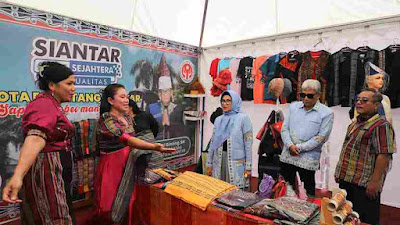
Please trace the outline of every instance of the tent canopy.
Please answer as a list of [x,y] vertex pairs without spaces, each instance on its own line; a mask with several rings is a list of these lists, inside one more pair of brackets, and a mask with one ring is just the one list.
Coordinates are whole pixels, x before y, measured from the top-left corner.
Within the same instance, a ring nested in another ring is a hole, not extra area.
[[[400,0],[367,0],[359,1],[337,0],[306,0],[302,1],[290,0],[252,0],[248,1],[236,0],[209,0],[206,17],[202,47],[207,47],[242,40],[259,37],[334,25],[378,18],[400,14]],[[5,0],[8,2],[74,18],[132,31],[197,46],[199,45],[204,9],[206,0],[117,0],[113,1],[105,0],[34,0]]]

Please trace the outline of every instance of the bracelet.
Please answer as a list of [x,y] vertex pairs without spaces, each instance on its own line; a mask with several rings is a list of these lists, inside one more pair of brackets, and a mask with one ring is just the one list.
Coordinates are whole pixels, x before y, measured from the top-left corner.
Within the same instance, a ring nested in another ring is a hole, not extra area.
[[27,136],[37,136],[43,138],[46,142],[47,138],[47,137],[45,133],[40,130],[36,129],[32,129],[27,132]]

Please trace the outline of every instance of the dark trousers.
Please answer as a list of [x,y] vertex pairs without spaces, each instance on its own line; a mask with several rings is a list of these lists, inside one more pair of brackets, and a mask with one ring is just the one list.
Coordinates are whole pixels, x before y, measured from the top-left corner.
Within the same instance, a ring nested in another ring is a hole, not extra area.
[[361,187],[357,185],[342,181],[339,181],[339,188],[347,190],[347,195],[346,199],[353,203],[353,210],[359,213],[360,219],[363,223],[373,224],[371,225],[379,224],[380,210],[380,198],[381,194],[379,193],[377,199],[371,199],[367,197],[366,192],[366,187]]
[[280,164],[279,155],[275,154],[277,155],[270,155],[262,156],[264,155],[259,155],[258,166],[258,170],[259,176],[258,174],[259,180],[258,185],[260,184],[264,174],[270,175],[270,176],[276,180],[277,180],[278,176],[278,175],[280,172]]
[[293,165],[281,162],[280,167],[281,165],[281,170],[280,172],[284,179],[292,185],[295,190],[295,180],[296,172],[298,172],[300,176],[301,181],[304,182],[304,188],[306,189],[307,193],[310,197],[314,197],[315,195],[315,171],[309,170],[304,169]]

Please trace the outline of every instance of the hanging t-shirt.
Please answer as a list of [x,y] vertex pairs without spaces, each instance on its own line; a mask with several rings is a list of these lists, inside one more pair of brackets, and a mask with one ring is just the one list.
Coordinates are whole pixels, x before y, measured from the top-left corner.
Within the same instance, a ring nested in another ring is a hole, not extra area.
[[219,58],[216,58],[211,62],[210,69],[209,73],[212,78],[213,82],[215,80],[218,74],[218,64],[220,60]]
[[241,84],[241,97],[243,101],[249,101],[253,100],[254,79],[252,76],[253,61],[253,57],[248,56],[240,60],[238,71],[238,75],[240,75],[242,81]]
[[230,89],[234,91],[239,95],[241,94],[241,78],[237,76],[238,69],[239,65],[241,59],[237,58],[232,58],[230,62],[230,68],[232,76],[232,81],[230,85]]
[[297,88],[297,93],[301,92],[301,86],[304,81],[308,79],[315,79],[321,82],[322,90],[322,95],[320,100],[324,105],[326,102],[326,83],[329,76],[330,70],[330,58],[331,54],[326,51],[323,50],[315,52],[308,51],[302,54],[302,63],[299,72]]
[[355,104],[354,99],[355,101],[356,96],[362,89],[364,85],[365,79],[365,65],[368,61],[378,66],[379,60],[379,53],[378,51],[367,46],[363,46],[365,47],[360,47],[355,50],[351,52],[351,63],[349,95],[349,103],[351,107]]
[[351,67],[351,55],[354,50],[346,47],[340,50],[332,55],[331,60],[331,70],[330,75],[327,82],[327,94],[328,106],[335,106],[340,104],[343,107],[350,107],[349,95],[350,91]]
[[291,51],[285,56],[280,60],[276,67],[275,72],[275,77],[285,78],[289,79],[292,83],[292,91],[290,95],[286,97],[287,102],[297,101],[296,100],[297,86],[298,74],[301,63],[301,53],[296,50],[292,50],[294,51]]
[[380,58],[379,67],[381,68],[390,75],[390,81],[387,92],[386,93],[390,99],[391,103],[391,107],[394,108],[400,107],[400,53],[400,49],[392,46],[387,47],[387,48],[380,51]]
[[218,64],[217,74],[218,72],[218,74],[223,70],[230,67],[230,60],[233,58],[226,58],[228,57],[221,59],[220,60]]
[[254,87],[253,92],[254,104],[256,104],[265,103],[264,98],[264,82],[262,82],[261,77],[262,79],[262,74],[260,69],[261,65],[265,62],[268,56],[264,55],[266,56],[260,56],[255,59],[254,60],[253,65],[252,74],[254,78]]
[[261,71],[265,78],[263,78],[264,84],[265,82],[264,91],[264,100],[269,100],[267,101],[274,100],[275,100],[274,96],[272,94],[268,93],[268,89],[269,83],[274,77],[275,75],[275,71],[277,63],[279,62],[281,58],[283,58],[286,54],[285,52],[281,52],[268,58],[262,65],[260,68]]

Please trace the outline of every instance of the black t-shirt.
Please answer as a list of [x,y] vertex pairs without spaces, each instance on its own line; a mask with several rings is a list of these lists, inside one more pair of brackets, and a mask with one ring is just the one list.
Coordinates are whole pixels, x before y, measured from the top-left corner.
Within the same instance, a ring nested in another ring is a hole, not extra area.
[[252,76],[253,61],[253,57],[248,56],[240,60],[238,71],[238,75],[241,79],[242,80],[241,85],[241,96],[242,100],[246,101],[250,101],[253,100],[254,79]]

